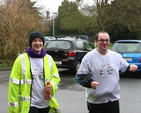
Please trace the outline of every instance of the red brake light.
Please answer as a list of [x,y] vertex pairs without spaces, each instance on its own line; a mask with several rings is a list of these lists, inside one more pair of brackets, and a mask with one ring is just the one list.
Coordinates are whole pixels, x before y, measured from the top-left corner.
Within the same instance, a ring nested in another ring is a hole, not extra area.
[[140,58],[140,63],[141,61],[141,56]]
[[76,55],[76,51],[70,51],[68,54],[69,57],[74,57]]

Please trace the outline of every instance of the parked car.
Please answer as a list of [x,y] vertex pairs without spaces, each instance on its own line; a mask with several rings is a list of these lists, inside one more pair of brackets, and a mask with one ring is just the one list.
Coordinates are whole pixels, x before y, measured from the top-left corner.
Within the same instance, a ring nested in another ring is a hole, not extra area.
[[87,39],[72,37],[67,37],[63,38],[59,38],[52,40],[51,39],[45,48],[47,52],[47,53],[51,55],[55,61],[58,68],[66,68],[70,70],[75,73],[78,69],[80,65],[82,59],[85,55],[88,52],[94,49],[94,47]]
[[138,67],[138,71],[141,72],[141,40],[117,40],[113,45],[112,50],[119,53],[120,54],[121,54],[124,59],[130,64],[136,64]]
[[49,41],[55,39],[55,37],[53,36],[44,36],[45,42],[45,47],[47,45]]

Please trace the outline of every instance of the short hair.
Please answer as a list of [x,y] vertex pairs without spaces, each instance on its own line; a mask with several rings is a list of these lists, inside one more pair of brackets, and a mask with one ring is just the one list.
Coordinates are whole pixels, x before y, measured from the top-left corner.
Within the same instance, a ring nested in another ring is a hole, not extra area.
[[[109,35],[109,34],[105,31],[102,31],[98,32],[95,36],[95,40],[98,40],[98,37],[100,33],[105,33]],[[110,37],[111,36],[109,36],[109,37]]]

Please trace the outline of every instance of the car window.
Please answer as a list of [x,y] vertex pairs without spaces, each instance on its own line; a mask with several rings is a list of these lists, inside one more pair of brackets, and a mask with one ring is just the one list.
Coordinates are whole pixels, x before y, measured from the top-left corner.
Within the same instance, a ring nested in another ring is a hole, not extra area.
[[94,48],[90,43],[86,42],[85,44],[86,50],[90,50],[89,51],[94,49]]
[[45,41],[47,41],[52,40],[46,37],[44,37]]
[[84,49],[83,41],[82,40],[78,40],[77,39],[76,44],[77,49],[81,49],[80,50]]
[[51,48],[66,49],[70,49],[71,47],[70,42],[68,41],[50,41],[52,42],[48,43],[47,47],[48,49]]
[[71,47],[69,42],[67,41],[59,41],[59,43],[58,47],[62,49],[70,49],[70,47]]
[[141,52],[141,47],[140,43],[135,43],[133,42],[129,43],[126,42],[122,43],[114,43],[112,50],[118,52]]

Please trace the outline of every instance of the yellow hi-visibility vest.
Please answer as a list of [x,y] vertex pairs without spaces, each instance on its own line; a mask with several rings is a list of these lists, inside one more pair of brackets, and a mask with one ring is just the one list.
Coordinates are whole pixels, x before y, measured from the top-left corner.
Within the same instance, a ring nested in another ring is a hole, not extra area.
[[[29,113],[30,106],[31,92],[32,80],[30,66],[30,62],[27,53],[22,53],[24,54],[19,55],[15,61],[13,66],[11,72],[9,80],[8,91],[8,113]],[[50,83],[52,86],[51,99],[49,100],[49,104],[51,109],[50,110],[51,113],[61,113],[60,110],[60,109],[55,97],[54,96],[58,88],[58,85],[61,79],[60,78],[58,72],[58,70],[55,63],[50,55],[45,55],[44,59],[43,57],[44,63],[44,73],[45,79],[44,81],[46,85],[46,82],[50,81]]]

